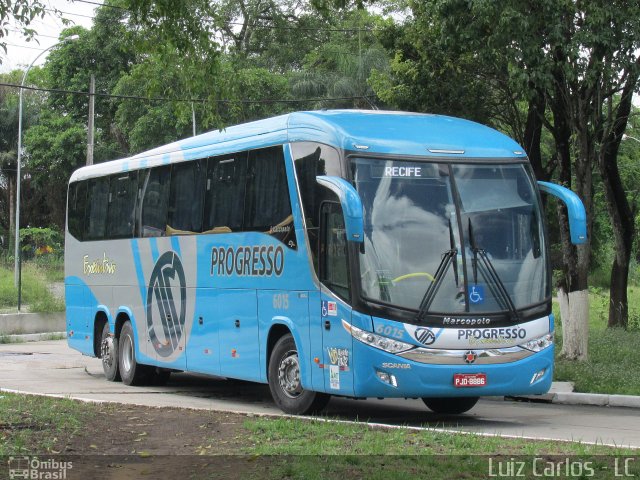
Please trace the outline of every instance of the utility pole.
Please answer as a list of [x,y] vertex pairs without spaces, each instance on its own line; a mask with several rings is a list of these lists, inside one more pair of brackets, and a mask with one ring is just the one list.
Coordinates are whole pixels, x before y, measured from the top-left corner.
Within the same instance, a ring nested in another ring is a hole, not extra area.
[[87,153],[86,165],[93,165],[94,149],[94,127],[95,105],[95,77],[92,73],[90,81],[88,125]]

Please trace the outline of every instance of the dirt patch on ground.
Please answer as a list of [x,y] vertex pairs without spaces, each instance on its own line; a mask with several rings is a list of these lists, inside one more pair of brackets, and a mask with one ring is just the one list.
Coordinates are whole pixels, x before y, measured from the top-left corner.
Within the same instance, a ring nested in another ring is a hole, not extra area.
[[150,455],[173,455],[234,454],[242,453],[242,446],[249,433],[242,427],[247,416],[211,411],[200,411],[171,408],[154,408],[115,404],[102,404],[97,406],[92,417],[87,419],[87,429],[77,431],[71,438],[62,439],[57,449],[61,454]]
[[93,407],[83,420],[83,427],[64,438],[60,438],[51,452],[56,452],[52,458],[73,463],[73,468],[66,472],[66,479],[117,480],[126,480],[134,478],[178,478],[191,479],[208,478],[223,479],[269,478],[273,462],[267,458],[259,459],[245,453],[252,442],[249,431],[242,426],[248,417],[244,415],[210,411],[200,411],[172,408],[153,408],[115,404],[100,404]]

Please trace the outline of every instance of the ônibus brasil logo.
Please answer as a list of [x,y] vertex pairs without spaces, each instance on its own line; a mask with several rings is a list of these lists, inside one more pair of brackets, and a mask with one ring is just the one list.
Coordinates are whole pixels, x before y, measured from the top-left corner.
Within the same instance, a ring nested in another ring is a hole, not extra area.
[[169,357],[177,348],[183,334],[186,314],[186,286],[184,270],[179,257],[174,251],[168,251],[157,260],[151,276],[147,293],[147,324],[150,339],[157,353],[163,357]]

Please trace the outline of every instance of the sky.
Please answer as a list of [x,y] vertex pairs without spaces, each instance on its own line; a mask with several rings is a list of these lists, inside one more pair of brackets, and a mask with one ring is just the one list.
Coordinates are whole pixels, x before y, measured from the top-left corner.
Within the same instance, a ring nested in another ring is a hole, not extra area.
[[[48,11],[44,18],[38,18],[34,20],[31,26],[38,34],[31,42],[27,42],[23,36],[18,32],[16,26],[10,26],[11,31],[8,36],[4,38],[7,44],[7,51],[6,55],[0,48],[0,57],[2,61],[0,68],[0,73],[4,73],[17,68],[23,68],[27,66],[45,49],[57,43],[61,31],[69,26],[64,26],[60,16]],[[42,0],[48,10],[57,10],[63,12],[61,16],[71,21],[73,25],[80,25],[90,29],[92,22],[92,17],[98,5],[68,0]],[[38,59],[37,65],[43,64],[49,51]],[[103,3],[103,0],[89,0],[94,3]]]

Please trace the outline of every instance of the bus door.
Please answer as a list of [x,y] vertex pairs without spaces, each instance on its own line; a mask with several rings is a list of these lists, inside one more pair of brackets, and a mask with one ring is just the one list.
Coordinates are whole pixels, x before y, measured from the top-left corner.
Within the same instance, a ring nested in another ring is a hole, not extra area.
[[343,213],[339,203],[331,202],[324,202],[321,207],[320,262],[320,279],[322,283],[320,311],[323,348],[323,364],[325,391],[329,393],[348,395],[354,395],[353,381],[352,336],[342,327],[342,319],[351,323],[351,307],[343,299],[349,298],[350,294],[347,249],[347,243]]
[[220,366],[220,374],[226,377],[260,381],[259,344],[260,346],[257,313],[257,297],[256,290],[232,289],[219,289],[215,301],[217,309],[217,317],[219,336]]

